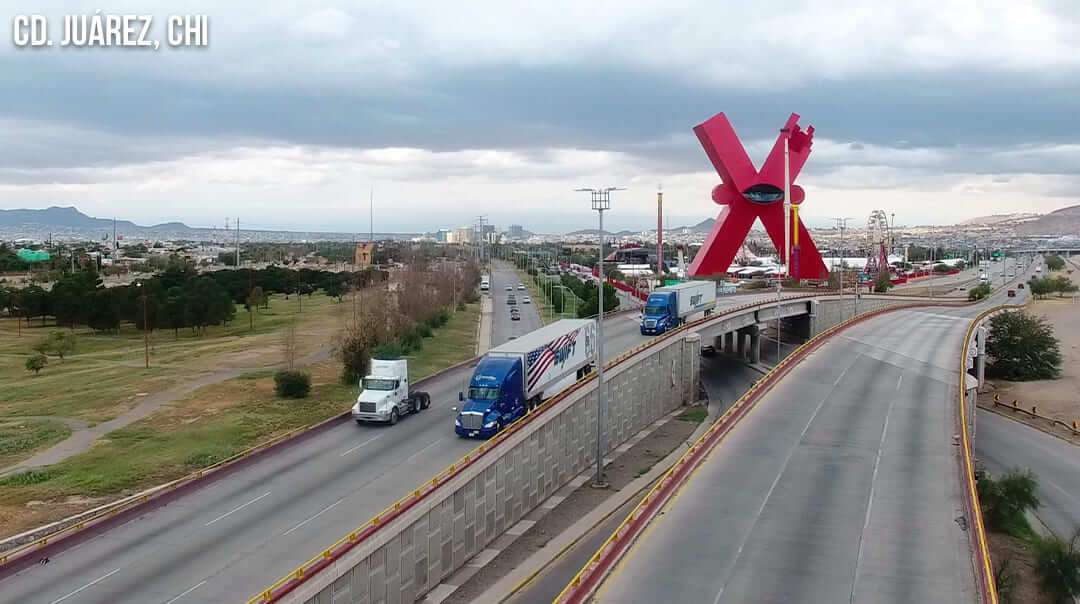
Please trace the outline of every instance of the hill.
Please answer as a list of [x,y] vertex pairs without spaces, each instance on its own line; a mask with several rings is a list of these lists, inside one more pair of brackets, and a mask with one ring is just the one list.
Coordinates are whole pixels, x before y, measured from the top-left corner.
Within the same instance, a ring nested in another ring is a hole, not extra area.
[[960,226],[979,226],[1002,225],[1012,223],[1019,223],[1037,219],[1042,215],[1035,213],[1012,213],[1008,214],[999,214],[970,218],[959,223]]
[[1016,225],[1015,229],[1016,235],[1055,237],[1067,236],[1080,237],[1080,204],[1059,209],[1055,211],[1041,216],[1036,219]]
[[[601,232],[597,229],[584,229],[566,233],[567,236],[576,235],[596,235]],[[623,231],[615,232],[604,231],[604,234],[608,236],[627,236],[636,234],[638,231],[621,230]]]
[[[37,227],[79,230],[111,230],[115,222],[111,219],[91,217],[79,211],[74,207],[63,207],[53,206],[43,210],[29,209],[0,210],[0,226],[15,227]],[[126,220],[116,220],[115,224],[116,228],[126,233],[143,230],[157,230],[173,232],[193,230],[183,223],[173,222],[145,227]]]

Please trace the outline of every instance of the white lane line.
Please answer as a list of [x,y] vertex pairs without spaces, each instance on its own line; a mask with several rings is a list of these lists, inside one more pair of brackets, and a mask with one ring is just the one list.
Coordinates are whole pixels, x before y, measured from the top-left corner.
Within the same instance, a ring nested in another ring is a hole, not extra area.
[[409,457],[404,460],[401,465],[403,465],[415,457],[421,454],[428,449],[443,441],[445,439],[440,438],[421,449]]
[[381,437],[382,435],[380,434],[366,440],[342,453],[341,453],[340,457],[343,457],[355,451]]
[[344,497],[327,506],[312,516],[296,525],[283,533],[282,536],[285,536],[298,529],[320,516],[327,511],[338,505],[343,501]]
[[181,598],[185,596],[201,586],[206,584],[208,581],[204,580],[175,597],[164,604],[172,604]]
[[118,568],[98,578],[58,599],[52,601],[51,604],[57,604],[100,582],[118,572],[121,568]]
[[762,501],[754,517],[754,521],[741,540],[739,547],[733,560],[726,570],[719,590],[712,604],[719,603],[734,570],[748,541],[777,485],[784,474],[792,458],[819,412],[849,370],[863,357],[865,353],[859,353],[851,364],[847,366],[834,382],[833,387],[819,402],[794,444],[789,451],[781,468]]
[[[855,600],[854,596],[856,591],[866,534],[871,516],[877,477],[886,439],[889,420],[898,396],[894,396],[890,401],[883,425],[877,453],[874,464],[863,527],[860,536],[857,552],[856,564],[853,573],[852,584],[849,603],[854,604]],[[899,390],[900,379],[896,388]]]
[[203,526],[209,526],[226,517],[268,496],[270,493],[269,491],[258,497],[233,509],[210,521]]
[[897,385],[896,386],[896,390],[899,391],[901,386],[903,376],[902,372],[898,377]]

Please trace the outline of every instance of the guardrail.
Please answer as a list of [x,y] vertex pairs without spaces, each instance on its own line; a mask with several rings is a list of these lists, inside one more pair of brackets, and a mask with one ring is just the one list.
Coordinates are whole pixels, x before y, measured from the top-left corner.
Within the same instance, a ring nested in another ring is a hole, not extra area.
[[[369,538],[383,526],[418,504],[482,457],[488,454],[502,442],[564,400],[570,395],[596,378],[594,371],[544,403],[531,413],[509,425],[504,430],[480,445],[369,520],[344,536],[249,600],[248,604],[276,602],[314,575]],[[683,336],[686,331],[694,329],[708,323],[753,307],[767,307],[776,304],[775,299],[723,308],[717,312],[664,333],[626,351],[605,364],[605,371],[616,367],[644,349],[656,346],[670,338]],[[784,302],[801,299],[820,298],[821,294],[806,294],[783,298]],[[624,311],[613,311],[606,314],[617,314]]]
[[[162,503],[164,497],[178,493],[219,475],[236,464],[321,431],[349,418],[351,412],[347,411],[320,422],[292,430],[246,449],[230,457],[177,479],[152,488],[138,495],[126,498],[106,507],[97,513],[75,521],[54,531],[0,554],[0,578],[16,563],[26,561],[32,553],[42,552],[45,548],[58,546],[64,541],[90,529],[99,528],[105,523],[137,511],[143,506]],[[479,361],[480,357],[475,357],[416,380],[416,386],[449,372]]]
[[993,399],[994,407],[1003,407],[1013,411],[1023,413],[1033,418],[1045,420],[1053,426],[1060,426],[1069,431],[1075,435],[1080,436],[1080,421],[1075,420],[1070,424],[1062,420],[1038,413],[1037,406],[1033,405],[1029,411],[1019,405],[1018,399],[1013,399],[1010,404],[1000,402],[1000,394],[995,393]]
[[796,364],[830,337],[850,326],[884,313],[924,306],[964,306],[968,303],[947,304],[914,304],[874,310],[846,320],[822,332],[797,348],[744,393],[690,448],[646,495],[554,601],[559,604],[584,603],[593,595],[604,578],[657,514],[687,480],[693,472],[723,438],[772,386]]

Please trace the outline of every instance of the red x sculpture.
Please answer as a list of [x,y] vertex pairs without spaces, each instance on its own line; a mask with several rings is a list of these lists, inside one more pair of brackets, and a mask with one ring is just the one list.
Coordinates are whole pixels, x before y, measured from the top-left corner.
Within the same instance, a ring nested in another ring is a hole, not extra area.
[[[795,180],[810,154],[814,128],[810,126],[804,133],[797,124],[799,115],[792,113],[760,171],[756,170],[725,114],[720,113],[693,129],[723,182],[712,190],[712,200],[723,208],[705,242],[689,267],[689,273],[694,276],[715,274],[727,271],[753,224],[755,218],[759,218],[777,249],[784,250],[784,155],[783,136],[789,136],[789,165],[791,181]],[[792,241],[798,242],[789,271],[793,277],[804,279],[823,279],[827,277],[827,270],[817,249],[800,221],[797,235],[792,229]],[[798,205],[805,199],[805,192],[799,185],[791,185],[792,203]],[[786,261],[781,250],[781,262]]]

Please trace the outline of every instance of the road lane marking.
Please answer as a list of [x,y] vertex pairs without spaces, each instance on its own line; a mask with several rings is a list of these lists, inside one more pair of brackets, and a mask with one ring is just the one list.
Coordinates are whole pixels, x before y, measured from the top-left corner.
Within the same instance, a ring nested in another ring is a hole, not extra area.
[[368,439],[365,441],[347,450],[340,455],[341,458],[355,451],[381,437],[381,434]]
[[901,386],[903,376],[902,372],[898,377],[897,385],[896,386],[896,390],[899,391]]
[[269,491],[258,497],[233,509],[210,521],[203,526],[209,526],[226,517],[268,496],[270,493]]
[[401,465],[403,465],[415,457],[421,454],[426,451],[426,450],[443,441],[445,439],[440,438],[421,449],[409,457],[405,459]]
[[761,503],[754,517],[754,521],[749,529],[744,535],[732,561],[726,570],[720,589],[714,599],[713,604],[719,603],[734,570],[748,541],[776,487],[786,471],[791,459],[798,448],[816,417],[826,402],[832,395],[846,374],[865,354],[860,352],[856,357],[843,371],[833,383],[833,387],[820,401],[787,455],[784,462]]
[[[853,572],[852,588],[850,594],[850,603],[854,604],[855,600],[854,596],[856,589],[866,533],[870,520],[877,477],[886,439],[889,419],[898,397],[894,396],[890,401],[885,418],[873,469],[866,511],[857,551],[856,563]],[[900,379],[897,380],[897,390],[899,390]],[[903,378],[903,372],[898,378]]]
[[338,505],[343,501],[344,497],[327,506],[312,516],[296,525],[282,534],[282,536],[287,535],[305,525],[320,516],[327,511]]
[[206,584],[208,581],[204,580],[175,597],[164,604],[172,604],[181,598],[185,596],[201,586]]
[[121,568],[117,568],[110,572],[71,592],[64,596],[52,601],[51,604],[57,604],[100,582],[118,572]]

